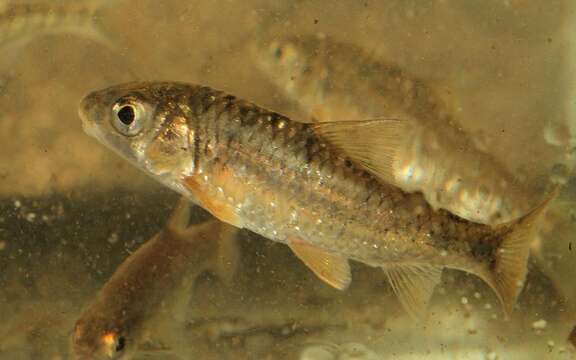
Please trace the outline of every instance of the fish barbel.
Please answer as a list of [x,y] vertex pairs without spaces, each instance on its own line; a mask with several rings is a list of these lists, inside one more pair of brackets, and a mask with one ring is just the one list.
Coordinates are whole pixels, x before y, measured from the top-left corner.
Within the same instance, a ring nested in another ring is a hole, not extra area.
[[345,289],[351,281],[349,259],[384,269],[400,301],[409,312],[418,317],[423,316],[435,285],[439,283],[443,268],[454,268],[476,274],[494,289],[507,312],[511,310],[525,278],[528,249],[545,203],[523,217],[511,223],[494,226],[475,223],[458,217],[444,210],[434,210],[419,193],[407,193],[386,182],[399,145],[407,131],[402,121],[380,120],[307,124],[298,122],[227,94],[204,86],[172,82],[138,82],[119,85],[88,94],[81,102],[79,112],[86,132],[165,185],[184,195],[227,223],[250,230],[272,240],[284,243],[320,278],[338,289]]
[[413,129],[394,165],[394,183],[406,191],[421,191],[433,208],[442,208],[469,220],[489,224],[495,224],[512,220],[530,211],[533,193],[517,181],[507,168],[493,156],[476,148],[473,139],[462,130],[437,88],[408,72],[397,64],[382,61],[356,45],[332,40],[327,36],[319,35],[281,37],[268,42],[263,41],[255,42],[252,51],[259,66],[282,91],[286,96],[295,101],[316,121],[357,120],[383,117],[410,120]]
[[198,225],[188,226],[190,204],[185,200],[180,203],[166,227],[127,258],[100,291],[93,302],[85,309],[76,323],[72,337],[72,353],[79,359],[131,359],[149,334],[154,332],[156,321],[171,317],[179,302],[185,303],[188,298],[187,294],[194,279],[197,275],[211,267],[228,277],[235,271],[234,237],[237,229],[214,219]]

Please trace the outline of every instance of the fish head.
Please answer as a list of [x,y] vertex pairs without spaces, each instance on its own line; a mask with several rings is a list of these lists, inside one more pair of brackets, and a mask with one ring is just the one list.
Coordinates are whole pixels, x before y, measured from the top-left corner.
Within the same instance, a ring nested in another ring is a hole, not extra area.
[[324,57],[326,56],[324,34],[318,34],[311,36],[292,36],[278,37],[268,41],[258,41],[253,47],[253,54],[261,69],[280,88],[292,99],[299,99],[309,91],[313,91],[322,86],[322,82],[327,76]]
[[171,174],[176,172],[185,176],[193,171],[194,132],[188,123],[190,108],[183,105],[182,94],[187,94],[184,84],[153,82],[136,82],[114,86],[88,94],[81,102],[79,112],[85,132],[104,144],[134,165],[163,182],[173,182]]
[[136,342],[127,330],[121,330],[119,326],[99,315],[93,316],[91,312],[87,312],[76,324],[72,335],[71,344],[71,350],[77,360],[124,360],[131,359],[136,350]]

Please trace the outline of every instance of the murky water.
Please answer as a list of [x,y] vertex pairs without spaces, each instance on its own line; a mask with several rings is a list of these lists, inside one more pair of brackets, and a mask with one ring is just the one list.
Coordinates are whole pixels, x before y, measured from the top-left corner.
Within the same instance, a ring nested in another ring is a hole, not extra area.
[[[426,323],[414,320],[405,313],[380,270],[353,262],[353,283],[347,291],[334,290],[320,281],[282,244],[275,243],[244,230],[238,236],[240,263],[232,283],[223,281],[210,272],[195,280],[185,312],[154,322],[135,359],[309,359],[452,358],[456,359],[573,358],[576,353],[568,338],[575,324],[576,274],[576,179],[574,175],[576,136],[574,69],[576,44],[572,38],[576,10],[570,1],[456,1],[259,1],[146,1],[116,0],[96,9],[92,20],[102,37],[91,36],[84,31],[32,32],[26,41],[0,49],[11,61],[1,61],[0,120],[0,359],[71,359],[69,344],[75,321],[124,259],[163,227],[178,197],[83,133],[77,113],[78,102],[89,91],[129,80],[169,80],[199,83],[224,90],[297,119],[309,119],[309,115],[289,99],[261,67],[250,48],[257,41],[272,41],[276,36],[322,34],[338,42],[354,44],[418,77],[443,94],[463,130],[482,148],[500,160],[535,199],[542,199],[553,184],[563,184],[561,194],[553,203],[531,252],[527,282],[511,317],[506,320],[492,291],[477,278],[454,270],[444,271],[442,285],[436,289]],[[211,215],[196,207],[192,221],[197,224]],[[345,84],[353,93],[358,84]],[[6,0],[7,6],[25,2]]]

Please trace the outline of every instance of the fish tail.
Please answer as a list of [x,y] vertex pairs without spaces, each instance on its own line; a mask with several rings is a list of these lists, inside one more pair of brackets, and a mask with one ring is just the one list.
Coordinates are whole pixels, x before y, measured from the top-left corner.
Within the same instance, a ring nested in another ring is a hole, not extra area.
[[[111,35],[102,25],[101,21],[95,21],[95,17],[93,16],[90,22],[82,29],[87,38],[114,54],[119,55],[115,57],[123,65],[124,71],[132,80],[145,78],[145,73],[149,74],[150,71],[147,66],[146,72],[142,69],[128,57],[124,56],[118,46],[118,42]],[[100,11],[105,10],[113,5],[118,5],[122,0],[88,0],[90,4],[91,12],[93,15]],[[76,0],[68,0],[72,2]]]
[[[119,51],[116,44],[110,36],[102,27],[99,21],[95,21],[100,18],[99,12],[119,3],[119,0],[86,0],[82,6],[88,10],[90,14],[89,21],[84,28],[78,30],[88,38],[106,48],[115,52]],[[70,2],[78,2],[75,0],[66,0]]]
[[114,6],[118,5],[123,1],[119,0],[92,0],[93,2],[93,7],[95,12],[104,9]]
[[[86,0],[85,5],[85,6],[89,6],[89,8],[93,11],[91,12],[95,12],[110,6],[119,2],[118,0]],[[77,0],[66,0],[72,2]]]
[[494,261],[491,267],[490,278],[489,282],[496,292],[502,304],[506,314],[510,314],[518,296],[523,287],[527,271],[527,263],[531,245],[537,234],[540,222],[549,204],[558,194],[560,188],[556,188],[542,203],[527,214],[520,218],[507,223],[495,226],[495,229],[501,239],[500,246],[496,249]]

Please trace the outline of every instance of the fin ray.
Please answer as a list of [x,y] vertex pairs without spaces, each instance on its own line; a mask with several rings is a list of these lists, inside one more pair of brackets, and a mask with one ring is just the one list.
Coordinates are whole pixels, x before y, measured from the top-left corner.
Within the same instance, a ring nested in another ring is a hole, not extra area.
[[511,313],[515,302],[524,284],[527,270],[527,263],[532,242],[537,234],[538,226],[543,214],[548,207],[549,203],[557,196],[559,190],[558,186],[548,197],[545,201],[526,215],[509,223],[496,226],[497,231],[504,231],[503,240],[495,255],[495,264],[492,272],[493,286],[499,297],[507,314]]
[[344,258],[340,256],[328,253],[321,249],[298,240],[293,241],[289,241],[288,245],[298,258],[304,262],[319,278],[336,289],[343,290],[347,288],[351,281],[351,273],[348,259]]
[[440,266],[421,264],[394,264],[384,266],[383,268],[395,293],[405,310],[413,317],[417,319],[424,319],[426,315],[428,306],[435,287],[441,282],[441,276],[443,268]]
[[394,173],[394,165],[401,147],[405,144],[412,128],[409,122],[391,119],[380,119],[376,120],[354,121],[323,122],[315,123],[312,126],[317,134],[342,151],[357,164],[389,184],[396,185],[396,181]]

